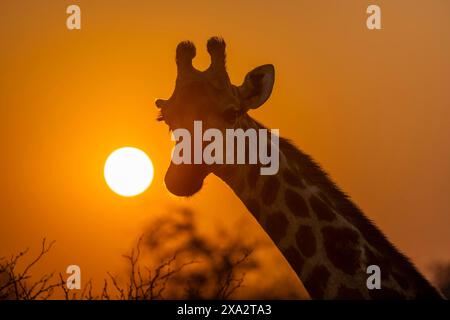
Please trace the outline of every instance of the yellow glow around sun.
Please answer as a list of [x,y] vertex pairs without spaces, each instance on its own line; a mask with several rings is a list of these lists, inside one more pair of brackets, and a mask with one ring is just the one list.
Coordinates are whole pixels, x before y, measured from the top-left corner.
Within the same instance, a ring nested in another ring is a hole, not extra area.
[[152,181],[154,172],[153,165],[149,157],[142,150],[131,147],[124,147],[116,150],[110,154],[106,161],[104,168],[104,175],[107,185],[117,194],[127,197],[135,196],[143,192],[148,188]]

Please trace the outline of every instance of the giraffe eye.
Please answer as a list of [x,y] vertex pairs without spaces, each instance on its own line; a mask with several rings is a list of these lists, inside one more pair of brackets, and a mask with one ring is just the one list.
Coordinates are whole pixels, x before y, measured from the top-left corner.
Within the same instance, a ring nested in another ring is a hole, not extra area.
[[236,120],[240,115],[240,114],[239,110],[232,108],[228,108],[230,109],[225,110],[223,115],[226,122],[227,121],[229,123],[234,123]]

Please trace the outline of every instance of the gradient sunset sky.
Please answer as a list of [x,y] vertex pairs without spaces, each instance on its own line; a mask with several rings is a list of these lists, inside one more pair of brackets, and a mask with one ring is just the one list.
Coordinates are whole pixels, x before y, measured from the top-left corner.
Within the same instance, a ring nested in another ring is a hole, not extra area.
[[[268,239],[262,230],[229,188],[216,177],[210,175],[200,193],[188,199],[179,199],[169,194],[162,182],[173,146],[166,126],[155,121],[157,110],[153,103],[156,98],[168,98],[172,92],[176,75],[175,47],[181,40],[192,40],[197,46],[196,68],[205,69],[210,65],[205,43],[210,36],[219,35],[227,42],[228,71],[233,83],[240,84],[247,72],[259,65],[271,63],[275,66],[276,80],[272,96],[262,108],[251,112],[251,116],[271,128],[279,128],[281,136],[292,139],[297,146],[317,160],[338,184],[412,261],[428,276],[431,263],[450,260],[450,147],[450,2],[445,0],[413,1],[308,0],[284,1],[174,1],[168,0],[138,1],[91,0],[87,1],[0,1],[0,129],[2,182],[0,186],[0,256],[9,255],[29,246],[38,247],[42,237],[58,241],[40,270],[63,272],[68,264],[79,264],[86,278],[102,279],[107,271],[121,270],[123,262],[120,254],[128,251],[154,215],[167,214],[173,207],[186,206],[194,209],[206,233],[216,224],[230,226],[243,219],[249,227],[233,229],[238,233],[257,239]],[[133,198],[119,197],[108,188],[103,177],[103,163],[112,151],[125,145],[143,149],[153,161],[155,172],[153,183],[145,193]],[[66,6],[77,3],[82,9],[82,30],[69,31],[66,27]],[[377,3],[382,9],[382,30],[371,31],[366,28],[366,7]],[[276,273],[289,272],[289,266],[273,247],[266,251],[267,259],[276,263]]]

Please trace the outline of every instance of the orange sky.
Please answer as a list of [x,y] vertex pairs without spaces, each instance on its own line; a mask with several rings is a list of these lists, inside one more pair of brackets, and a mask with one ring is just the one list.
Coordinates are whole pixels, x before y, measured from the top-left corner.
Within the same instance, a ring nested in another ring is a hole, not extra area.
[[[405,253],[426,273],[431,262],[450,259],[450,201],[450,149],[447,144],[450,133],[450,16],[450,3],[446,1],[330,1],[158,1],[1,1],[0,6],[0,136],[2,148],[0,167],[2,174],[0,210],[0,255],[8,255],[28,246],[37,247],[43,236],[58,241],[49,261],[42,269],[63,272],[68,264],[79,264],[87,277],[103,277],[105,272],[120,269],[122,253],[127,251],[152,217],[181,204],[196,209],[205,232],[215,223],[230,225],[245,218],[254,231],[235,230],[256,238],[266,237],[227,186],[213,176],[208,178],[202,191],[190,199],[177,199],[165,190],[162,180],[169,163],[172,144],[166,126],[155,121],[157,113],[152,101],[158,97],[166,98],[172,93],[176,72],[174,58],[176,43],[186,39],[194,40],[198,49],[194,64],[202,70],[209,65],[205,41],[212,35],[222,35],[228,43],[228,70],[233,83],[240,84],[248,71],[261,64],[272,63],[276,69],[276,82],[270,101],[250,114],[270,128],[279,128],[282,136],[290,138],[303,150],[313,156],[333,178]],[[121,146],[136,146],[150,155],[155,167],[154,182],[145,193],[134,198],[124,198],[112,193],[103,180],[103,165],[109,153]],[[365,27],[366,7],[373,2],[381,6],[383,31],[370,31]],[[68,31],[65,25],[67,4],[80,4],[82,12],[82,31]],[[280,264],[279,271],[285,273],[286,264]],[[277,256],[273,250],[266,255]]]

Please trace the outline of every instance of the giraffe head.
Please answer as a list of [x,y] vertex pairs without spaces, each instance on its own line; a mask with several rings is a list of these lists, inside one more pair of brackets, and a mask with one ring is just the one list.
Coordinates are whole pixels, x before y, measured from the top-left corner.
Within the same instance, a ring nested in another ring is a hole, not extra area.
[[[158,120],[163,121],[168,125],[170,130],[181,128],[187,129],[193,137],[194,121],[202,121],[203,130],[214,128],[221,130],[223,134],[227,128],[240,128],[248,110],[259,108],[269,97],[273,88],[274,78],[274,67],[270,65],[264,65],[256,68],[248,73],[240,87],[231,84],[226,68],[225,42],[221,38],[213,37],[207,43],[207,50],[211,57],[211,64],[204,72],[193,68],[192,61],[196,54],[196,49],[192,42],[187,41],[179,43],[176,50],[177,77],[174,92],[168,100],[157,99],[155,103],[160,110],[160,116]],[[170,192],[179,196],[191,196],[201,189],[204,180],[207,175],[217,169],[218,165],[196,164],[183,164],[175,165],[172,161],[165,177],[165,184]]]

